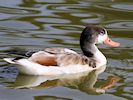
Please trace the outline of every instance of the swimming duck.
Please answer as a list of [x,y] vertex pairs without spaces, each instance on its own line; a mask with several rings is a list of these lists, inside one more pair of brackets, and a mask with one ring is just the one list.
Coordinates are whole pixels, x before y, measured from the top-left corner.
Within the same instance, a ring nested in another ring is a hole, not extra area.
[[68,74],[77,73],[87,71],[91,71],[99,68],[107,63],[106,57],[99,51],[96,45],[97,44],[104,44],[108,45],[112,47],[116,47],[120,45],[120,43],[112,41],[108,36],[107,31],[105,28],[97,26],[88,26],[86,27],[85,27],[81,34],[80,39],[80,46],[83,53],[84,54],[79,54],[72,50],[67,48],[46,48],[43,50],[32,53],[26,54],[27,57],[23,58],[4,58],[4,60],[10,63],[15,64],[16,64],[18,69],[20,72],[21,73],[29,75],[49,75]]

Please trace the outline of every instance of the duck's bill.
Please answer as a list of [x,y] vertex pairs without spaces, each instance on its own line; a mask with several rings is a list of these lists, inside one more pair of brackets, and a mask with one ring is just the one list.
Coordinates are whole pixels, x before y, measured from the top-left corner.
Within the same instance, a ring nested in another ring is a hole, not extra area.
[[104,44],[105,44],[112,47],[116,47],[120,45],[120,43],[113,41],[108,37],[104,42]]

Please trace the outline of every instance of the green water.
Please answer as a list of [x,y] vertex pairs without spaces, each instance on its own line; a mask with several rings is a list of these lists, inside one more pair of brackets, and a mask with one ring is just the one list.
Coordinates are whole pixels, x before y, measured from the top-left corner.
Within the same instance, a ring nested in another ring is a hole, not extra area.
[[[98,100],[132,100],[133,98],[133,72],[133,43],[132,39],[133,37],[132,33],[133,29],[133,0],[0,0],[0,59],[0,100],[92,100]],[[97,76],[95,72],[83,75],[70,76],[52,77],[47,78],[43,77],[28,76],[18,75],[18,71],[15,66],[7,63],[1,59],[5,57],[9,57],[6,51],[9,51],[13,49],[20,50],[38,50],[42,49],[46,47],[61,47],[70,48],[80,53],[79,38],[80,34],[84,27],[91,24],[96,25],[101,25],[105,27],[108,31],[109,35],[112,39],[121,43],[121,46],[116,48],[112,48],[101,45],[99,45],[100,50],[104,53],[108,61],[107,67],[104,72]],[[111,76],[118,77],[121,79],[112,87],[107,89],[105,93],[98,93],[94,90],[100,87],[109,80],[106,79]],[[92,84],[96,88],[94,89],[90,89]],[[24,88],[20,89],[9,88],[7,87]]]

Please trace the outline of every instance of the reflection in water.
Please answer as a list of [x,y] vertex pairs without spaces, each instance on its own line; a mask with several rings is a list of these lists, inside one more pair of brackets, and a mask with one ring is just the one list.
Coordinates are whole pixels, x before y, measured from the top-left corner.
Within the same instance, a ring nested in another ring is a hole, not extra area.
[[14,84],[8,87],[17,88],[22,88],[39,89],[43,89],[56,87],[61,86],[75,89],[79,89],[79,90],[89,94],[98,94],[105,93],[105,89],[106,91],[109,87],[110,88],[115,85],[116,82],[121,78],[113,76],[108,77],[108,78],[104,85],[103,83],[101,86],[97,87],[93,86],[96,84],[98,77],[98,75],[104,71],[106,67],[107,66],[102,66],[100,69],[96,70],[93,71],[88,73],[88,72],[81,73],[68,75],[49,76],[32,76],[22,75],[18,75]]
[[35,95],[34,100],[45,100],[43,99],[48,100],[73,100],[71,99],[61,97],[53,96],[36,96]]

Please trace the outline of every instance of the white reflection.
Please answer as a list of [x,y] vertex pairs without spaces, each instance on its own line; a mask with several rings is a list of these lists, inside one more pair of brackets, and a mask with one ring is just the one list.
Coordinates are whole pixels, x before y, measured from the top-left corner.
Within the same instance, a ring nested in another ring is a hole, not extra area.
[[100,85],[102,86],[97,87],[93,86],[96,84],[98,77],[99,74],[103,72],[104,72],[104,71],[106,67],[107,66],[103,66],[99,69],[95,70],[91,72],[87,72],[75,74],[67,75],[50,76],[32,76],[22,75],[18,75],[18,77],[16,79],[15,83],[11,86],[9,87],[14,88],[23,88],[38,89],[42,89],[51,88],[55,87],[60,86],[71,88],[78,89],[81,91],[85,92],[89,94],[98,94],[105,93],[105,90],[112,87],[113,86],[114,86],[117,81],[121,78],[113,76],[109,77],[108,78],[105,83],[105,84]]

